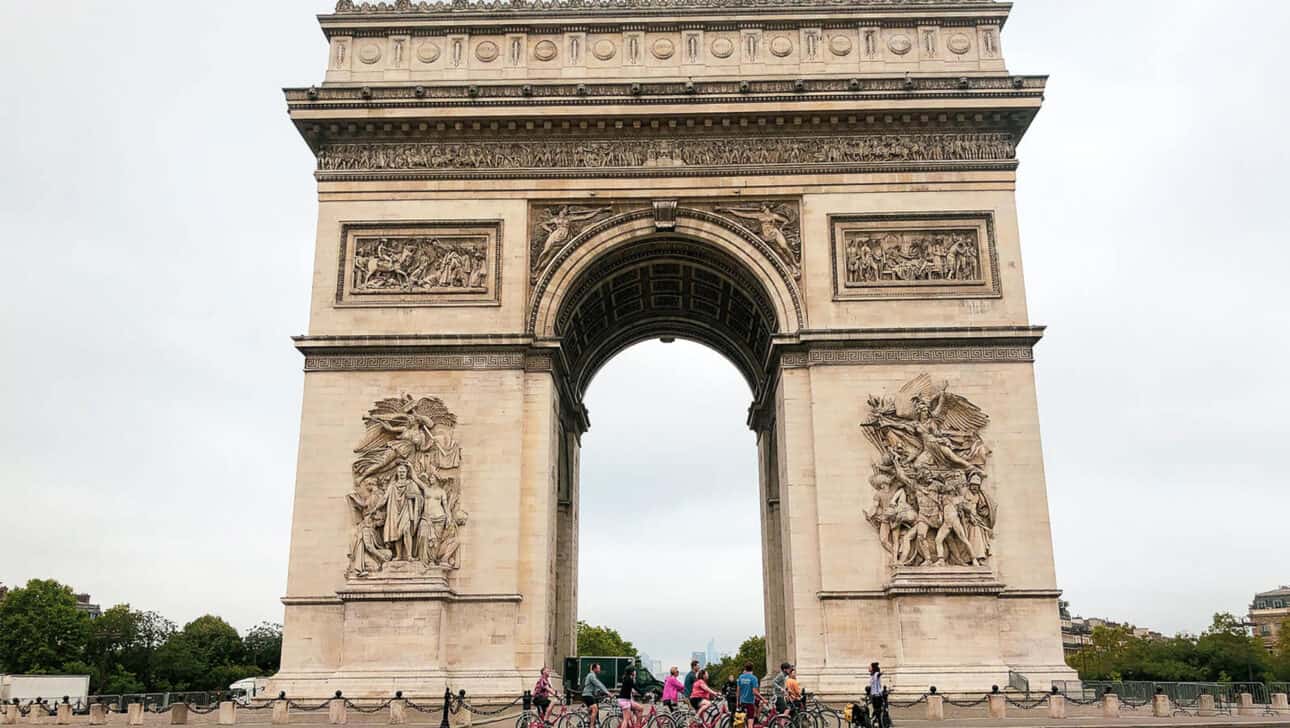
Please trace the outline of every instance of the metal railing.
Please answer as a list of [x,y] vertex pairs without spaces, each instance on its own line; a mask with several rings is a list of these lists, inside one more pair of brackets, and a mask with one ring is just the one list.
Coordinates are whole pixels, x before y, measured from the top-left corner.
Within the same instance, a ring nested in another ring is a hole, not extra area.
[[1029,680],[1022,674],[1012,670],[1008,670],[1009,685],[1009,689],[1024,693],[1029,696],[1030,691]]

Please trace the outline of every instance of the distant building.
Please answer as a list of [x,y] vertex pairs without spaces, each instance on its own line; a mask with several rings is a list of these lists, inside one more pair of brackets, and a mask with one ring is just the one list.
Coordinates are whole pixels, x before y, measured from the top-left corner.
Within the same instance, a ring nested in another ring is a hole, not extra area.
[[1290,586],[1282,585],[1277,589],[1256,594],[1249,608],[1248,620],[1251,624],[1255,635],[1263,640],[1265,646],[1270,650],[1274,648],[1283,622],[1290,618]]
[[692,660],[697,661],[699,665],[700,669],[706,668],[708,664],[706,652],[704,651],[694,651],[692,654]]
[[707,664],[713,664],[719,661],[720,657],[717,652],[716,647],[715,638],[709,640],[706,649],[706,658]]
[[91,602],[91,596],[87,593],[79,593],[75,595],[76,597],[76,609],[89,615],[92,619],[101,616],[102,611],[99,605]]
[[1068,602],[1059,601],[1062,638],[1064,653],[1069,656],[1090,645],[1093,630],[1098,627],[1127,627],[1135,637],[1150,639],[1164,639],[1164,635],[1156,631],[1100,618],[1086,618],[1070,615]]

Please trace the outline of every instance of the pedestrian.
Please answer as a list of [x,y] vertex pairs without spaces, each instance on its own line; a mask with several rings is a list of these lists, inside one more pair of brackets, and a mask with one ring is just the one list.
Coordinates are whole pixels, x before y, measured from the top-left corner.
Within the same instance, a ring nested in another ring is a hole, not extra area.
[[780,670],[776,673],[772,679],[772,686],[775,703],[775,710],[776,714],[785,714],[788,710],[788,701],[786,687],[789,672],[793,667],[791,663],[786,661],[781,663]]
[[532,691],[533,704],[538,707],[538,716],[544,723],[551,705],[551,698],[553,691],[548,667],[542,666],[539,677]]
[[698,660],[693,660],[690,664],[690,670],[685,677],[683,694],[688,699],[692,697],[691,692],[692,686],[698,677],[699,671],[699,664]]
[[757,708],[759,703],[764,702],[764,698],[760,694],[758,687],[760,682],[753,672],[754,668],[752,662],[746,662],[743,667],[743,671],[737,679],[739,710],[745,713],[749,726],[756,727]]
[[590,725],[597,726],[598,704],[601,697],[612,695],[600,680],[598,676],[602,666],[598,663],[593,663],[583,683],[582,698],[585,706],[589,709]]
[[685,685],[679,678],[679,667],[672,666],[667,677],[664,682],[661,700],[664,706],[670,711],[676,708],[678,700],[678,696],[682,694],[685,689]]
[[889,728],[891,722],[886,707],[886,697],[881,679],[882,674],[879,663],[875,661],[871,663],[869,670],[870,679],[867,689],[872,707],[872,720],[875,728]]

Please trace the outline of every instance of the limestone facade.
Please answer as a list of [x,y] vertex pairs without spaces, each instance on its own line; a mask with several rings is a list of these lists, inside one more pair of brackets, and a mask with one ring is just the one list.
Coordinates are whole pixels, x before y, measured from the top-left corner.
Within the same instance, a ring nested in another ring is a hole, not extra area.
[[[1014,193],[1017,145],[1042,101],[1044,78],[1008,75],[998,40],[1009,5],[975,0],[785,0],[608,0],[604,2],[342,3],[320,19],[330,47],[324,84],[286,91],[291,117],[318,158],[319,211],[309,332],[295,340],[304,357],[305,387],[287,590],[283,661],[272,690],[308,697],[441,693],[445,685],[510,699],[573,649],[577,599],[579,437],[592,422],[581,398],[598,367],[631,343],[667,335],[695,339],[728,355],[749,382],[749,424],[758,437],[768,660],[795,662],[805,683],[820,694],[860,694],[867,663],[879,659],[898,688],[987,689],[1016,669],[1036,683],[1073,676],[1063,661],[1032,362],[1042,331],[1027,319]],[[936,403],[921,421],[909,396],[888,413],[903,425],[877,441],[866,434],[871,396],[896,398],[914,379],[976,408],[977,459],[967,462],[967,429]],[[901,463],[915,507],[875,518],[873,474],[885,461]],[[910,561],[890,546],[912,530]]]

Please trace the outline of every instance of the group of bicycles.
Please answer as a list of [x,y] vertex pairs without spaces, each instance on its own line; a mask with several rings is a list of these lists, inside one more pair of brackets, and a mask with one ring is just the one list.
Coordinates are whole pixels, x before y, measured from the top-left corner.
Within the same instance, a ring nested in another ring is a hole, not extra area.
[[847,728],[853,724],[868,728],[890,728],[891,722],[884,706],[876,712],[871,723],[868,706],[862,708],[863,715],[852,716],[852,710],[845,711],[845,715],[808,695],[784,712],[776,712],[773,701],[759,703],[755,717],[732,712],[726,700],[712,700],[696,711],[683,700],[671,708],[646,697],[642,717],[637,719],[629,710],[625,716],[616,699],[608,696],[597,705],[597,725],[591,725],[591,710],[580,702],[575,704],[554,696],[544,718],[536,705],[525,709],[516,722],[516,728]]

